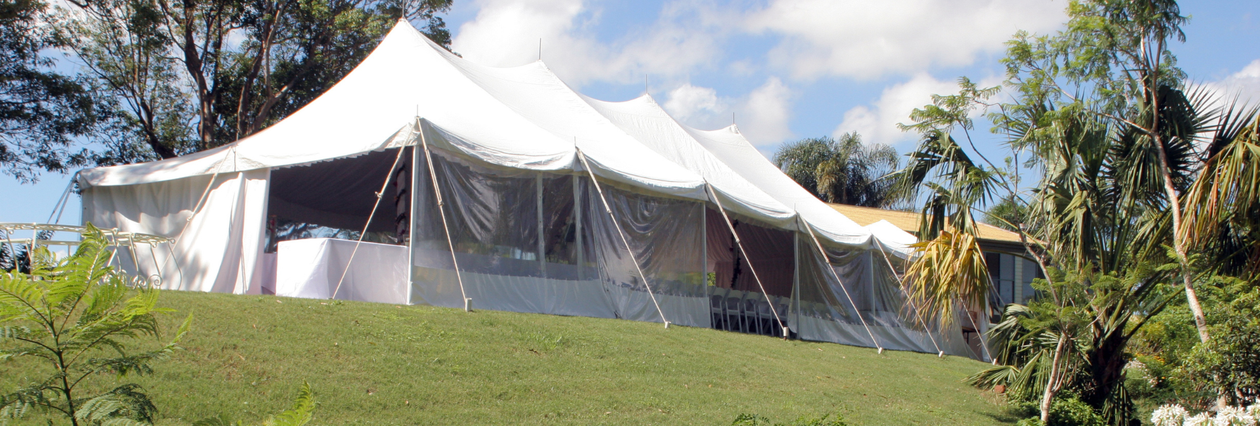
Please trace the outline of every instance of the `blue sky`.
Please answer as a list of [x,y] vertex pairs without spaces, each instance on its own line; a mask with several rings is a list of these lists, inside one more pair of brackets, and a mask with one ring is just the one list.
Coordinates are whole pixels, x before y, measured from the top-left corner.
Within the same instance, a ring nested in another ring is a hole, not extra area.
[[[894,128],[913,109],[929,102],[931,93],[952,93],[959,75],[993,86],[1000,82],[1002,45],[1017,28],[1047,34],[1063,24],[1064,1],[1026,0],[732,0],[643,0],[634,2],[601,0],[459,0],[445,17],[454,37],[453,49],[468,59],[488,65],[513,66],[537,60],[541,38],[543,61],[570,85],[592,97],[607,100],[626,100],[643,94],[644,88],[682,122],[700,128],[717,128],[734,122],[766,154],[786,141],[858,130],[868,142],[887,143],[903,153],[913,148],[914,138]],[[1260,1],[1182,1],[1182,12],[1193,19],[1184,27],[1188,41],[1172,48],[1193,80],[1260,101]],[[69,180],[68,176],[44,174],[38,184],[21,184],[7,176],[0,177],[0,222],[45,222]],[[999,159],[1003,157],[995,138],[983,138],[980,149]],[[63,221],[77,222],[77,198]]]

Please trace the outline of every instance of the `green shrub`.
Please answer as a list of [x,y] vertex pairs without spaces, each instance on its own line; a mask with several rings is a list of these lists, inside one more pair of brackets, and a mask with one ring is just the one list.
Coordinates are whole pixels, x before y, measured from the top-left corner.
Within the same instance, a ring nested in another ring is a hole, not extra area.
[[745,414],[738,415],[731,425],[734,426],[848,426],[841,416],[836,415],[835,419],[830,419],[830,414],[819,417],[811,417],[805,416],[799,417],[790,423],[772,423],[771,419],[754,414]]
[[152,423],[157,410],[139,385],[127,382],[110,388],[98,378],[110,375],[121,378],[131,374],[142,375],[152,373],[151,364],[170,355],[189,328],[192,317],[188,317],[170,342],[155,351],[137,352],[131,347],[141,337],[159,337],[157,315],[168,310],[156,308],[158,290],[149,288],[147,282],[119,272],[108,264],[113,255],[100,231],[89,225],[77,253],[59,261],[43,248],[34,251],[29,273],[14,271],[0,274],[0,363],[25,358],[31,360],[41,378],[0,397],[0,420],[20,418],[33,409],[52,415],[66,417],[71,425]]
[[[1104,426],[1104,419],[1087,404],[1074,397],[1056,399],[1052,404],[1048,421],[1044,426]],[[1039,418],[1037,404],[1032,402],[1021,402],[1014,404],[1014,411],[1032,416],[1017,422],[1016,426],[1043,426]]]
[[[311,421],[316,403],[311,392],[310,385],[304,381],[295,400],[293,406],[289,409],[264,421],[263,426],[303,426]],[[240,422],[233,421],[229,416],[222,414],[217,417],[205,419],[195,422],[192,426],[241,426]]]

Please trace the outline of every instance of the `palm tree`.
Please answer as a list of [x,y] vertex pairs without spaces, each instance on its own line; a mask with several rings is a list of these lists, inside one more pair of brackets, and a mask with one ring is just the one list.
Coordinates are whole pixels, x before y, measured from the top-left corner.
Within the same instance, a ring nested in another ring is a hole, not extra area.
[[786,144],[774,155],[774,163],[789,176],[818,198],[828,202],[873,207],[885,207],[891,204],[891,181],[881,178],[898,168],[899,162],[895,149],[883,144],[864,144],[859,134],[853,132],[841,135],[838,140],[829,137],[809,138]]
[[1214,137],[1204,151],[1206,159],[1197,177],[1186,192],[1181,204],[1185,210],[1184,224],[1179,237],[1203,257],[1203,264],[1214,272],[1247,278],[1253,281],[1260,277],[1260,168],[1255,166],[1260,163],[1260,115],[1255,107],[1237,112],[1231,109],[1222,114],[1222,120]]
[[[1157,284],[1175,277],[1190,305],[1203,342],[1209,338],[1193,284],[1198,273],[1213,272],[1256,277],[1260,269],[1260,152],[1255,109],[1211,108],[1212,93],[1185,86],[1165,43],[1182,35],[1178,27],[1184,20],[1174,2],[1162,0],[1117,2],[1100,0],[1074,3],[1068,29],[1050,38],[1018,34],[1008,49],[1008,87],[1014,89],[1014,103],[993,105],[984,102],[996,89],[979,89],[963,78],[959,95],[933,96],[933,104],[912,113],[909,128],[925,135],[907,166],[896,173],[901,196],[924,201],[922,226],[921,255],[912,267],[911,297],[940,316],[986,287],[978,274],[936,272],[964,271],[976,259],[972,247],[951,243],[973,223],[971,209],[998,199],[1013,202],[1028,212],[1010,224],[1048,276],[1040,308],[1008,311],[1008,321],[993,334],[1002,366],[979,375],[976,383],[1030,386],[1040,394],[1043,422],[1057,391],[1072,389],[1113,424],[1126,422],[1131,413],[1122,378],[1128,340],[1176,294],[1159,293]],[[992,117],[1012,153],[1031,156],[1043,176],[1029,191],[1020,191],[1006,172],[981,155],[975,162],[950,132],[961,129],[969,143],[970,112],[977,107],[995,107]]]

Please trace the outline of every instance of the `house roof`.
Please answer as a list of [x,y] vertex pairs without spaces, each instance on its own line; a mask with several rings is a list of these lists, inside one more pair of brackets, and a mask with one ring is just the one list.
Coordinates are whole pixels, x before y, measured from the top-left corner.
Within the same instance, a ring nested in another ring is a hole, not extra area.
[[[829,206],[861,225],[866,226],[881,220],[885,220],[905,231],[917,235],[921,214],[914,212],[900,211],[858,206],[828,203]],[[1020,243],[1019,234],[980,222],[979,227],[979,239],[1000,242]]]

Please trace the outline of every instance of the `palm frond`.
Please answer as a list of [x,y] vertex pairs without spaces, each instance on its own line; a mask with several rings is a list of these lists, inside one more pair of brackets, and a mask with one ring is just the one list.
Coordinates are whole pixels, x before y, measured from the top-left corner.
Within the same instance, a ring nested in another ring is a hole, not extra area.
[[915,243],[915,259],[907,270],[905,280],[909,285],[909,296],[924,316],[934,318],[946,327],[956,324],[958,303],[971,308],[983,307],[992,286],[987,265],[975,236],[946,227],[935,239]]
[[316,403],[308,383],[304,381],[302,386],[291,408],[266,421],[264,426],[304,426],[312,420],[314,410]]

